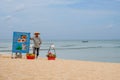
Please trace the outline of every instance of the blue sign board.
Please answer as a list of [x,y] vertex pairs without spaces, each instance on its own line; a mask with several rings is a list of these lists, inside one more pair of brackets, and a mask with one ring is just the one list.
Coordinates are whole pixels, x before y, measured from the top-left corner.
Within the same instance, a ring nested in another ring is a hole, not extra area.
[[12,52],[14,53],[18,53],[16,52],[21,53],[29,53],[30,39],[30,33],[22,32],[13,32],[13,39]]

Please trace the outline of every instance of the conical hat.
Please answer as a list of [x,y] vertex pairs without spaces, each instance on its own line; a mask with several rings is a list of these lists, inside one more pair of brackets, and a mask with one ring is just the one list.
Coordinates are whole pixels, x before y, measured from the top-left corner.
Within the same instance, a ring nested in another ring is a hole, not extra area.
[[40,35],[40,33],[39,32],[35,32],[34,35]]

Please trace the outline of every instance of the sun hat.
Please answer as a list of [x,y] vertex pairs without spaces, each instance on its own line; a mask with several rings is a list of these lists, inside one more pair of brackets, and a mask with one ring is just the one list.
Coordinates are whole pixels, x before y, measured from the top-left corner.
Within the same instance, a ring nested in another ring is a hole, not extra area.
[[40,33],[39,32],[35,32],[34,35],[40,35]]

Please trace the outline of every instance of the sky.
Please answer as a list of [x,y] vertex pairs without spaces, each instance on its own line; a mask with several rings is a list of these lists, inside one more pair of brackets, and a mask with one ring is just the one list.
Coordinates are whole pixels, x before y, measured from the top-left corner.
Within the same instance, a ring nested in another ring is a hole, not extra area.
[[34,32],[39,32],[42,34],[40,35],[43,40],[80,40],[95,39],[99,40],[100,39],[120,39],[120,0],[0,0],[0,38],[3,39],[9,39],[13,37],[13,33],[14,31],[23,32],[30,32],[32,37]]

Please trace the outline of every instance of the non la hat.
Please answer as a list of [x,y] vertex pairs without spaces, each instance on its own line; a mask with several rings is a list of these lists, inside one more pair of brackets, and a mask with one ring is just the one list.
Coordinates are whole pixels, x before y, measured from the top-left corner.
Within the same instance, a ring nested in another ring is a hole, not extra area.
[[38,34],[39,35],[41,34],[39,32],[35,32],[34,35]]

